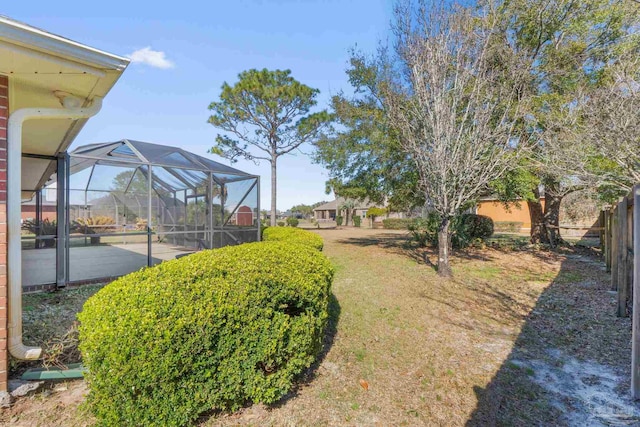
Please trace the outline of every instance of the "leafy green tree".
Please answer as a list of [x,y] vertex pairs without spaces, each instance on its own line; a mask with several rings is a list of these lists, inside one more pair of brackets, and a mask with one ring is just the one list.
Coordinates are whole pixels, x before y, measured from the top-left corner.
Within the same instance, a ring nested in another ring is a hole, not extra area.
[[408,210],[416,206],[424,204],[424,194],[417,190],[418,174],[410,158],[399,146],[396,133],[389,125],[379,83],[385,65],[376,58],[367,58],[364,54],[352,51],[349,66],[346,72],[355,94],[351,95],[341,92],[331,98],[331,108],[336,124],[334,132],[325,135],[316,142],[315,161],[329,169],[330,177],[327,183],[327,193],[332,191],[337,195],[354,198],[361,200],[366,198],[377,203],[387,203],[399,211]]
[[144,195],[148,194],[148,181],[144,175],[136,169],[130,169],[119,173],[114,178],[111,185],[112,190],[130,194]]
[[370,219],[371,225],[372,229],[376,218],[387,214],[387,210],[388,209],[384,208],[373,207],[368,209],[366,213],[366,217]]
[[319,91],[303,84],[292,78],[290,70],[260,70],[252,69],[239,74],[239,80],[232,86],[224,82],[219,102],[212,102],[208,107],[212,113],[208,122],[225,133],[216,136],[216,145],[211,148],[211,152],[234,161],[240,158],[256,161],[265,160],[271,164],[271,225],[276,226],[277,166],[277,159],[297,149],[303,144],[315,141],[330,123],[332,117],[325,111],[311,113],[311,109],[316,105]]
[[[526,101],[528,122],[522,131],[538,141],[527,162],[517,165],[524,170],[510,175],[506,175],[507,179],[529,176],[532,185],[516,195],[528,202],[532,224],[531,235],[532,241],[556,245],[560,239],[559,230],[559,214],[562,197],[590,185],[573,165],[584,165],[590,152],[587,138],[596,129],[590,126],[582,127],[583,122],[577,114],[581,101],[590,99],[595,91],[612,84],[611,71],[625,52],[636,49],[639,41],[637,31],[640,22],[638,5],[628,0],[511,0],[502,2],[496,10],[503,34],[509,35],[507,45],[512,54],[525,58],[528,65],[528,83],[522,86],[522,96]],[[544,210],[539,200],[542,194],[538,191],[540,183],[544,188],[545,203]],[[573,128],[584,131],[577,139]],[[503,189],[515,189],[512,183],[505,185]]]

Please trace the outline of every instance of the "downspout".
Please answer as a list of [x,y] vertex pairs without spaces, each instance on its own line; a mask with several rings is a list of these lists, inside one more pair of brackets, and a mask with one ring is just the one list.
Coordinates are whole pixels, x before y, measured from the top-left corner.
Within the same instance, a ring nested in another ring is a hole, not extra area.
[[11,355],[17,359],[26,360],[35,360],[40,358],[42,349],[38,347],[29,347],[24,345],[22,341],[22,261],[20,232],[21,228],[21,172],[22,150],[22,129],[24,121],[36,119],[65,119],[76,120],[92,117],[100,111],[102,104],[102,98],[95,97],[91,106],[87,108],[78,108],[78,99],[70,96],[62,99],[62,103],[65,108],[25,108],[14,111],[9,118],[7,128],[7,231],[8,239],[7,246],[8,258],[7,263],[8,285],[8,348]]

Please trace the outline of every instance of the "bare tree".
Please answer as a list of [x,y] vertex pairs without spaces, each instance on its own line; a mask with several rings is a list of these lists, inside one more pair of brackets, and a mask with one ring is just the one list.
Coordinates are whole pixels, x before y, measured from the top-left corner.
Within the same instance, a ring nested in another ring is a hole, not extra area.
[[474,9],[448,5],[443,1],[420,0],[416,3],[408,1],[396,7],[396,16],[394,28],[395,48],[392,55],[382,54],[386,63],[386,73],[381,84],[390,123],[398,132],[401,148],[412,158],[419,174],[419,186],[429,204],[441,217],[438,233],[438,273],[442,276],[450,276],[449,252],[451,236],[449,227],[452,218],[485,191],[492,180],[498,179],[515,159],[523,142],[518,140],[517,120],[519,116],[517,73],[521,68],[514,57],[505,55],[503,35],[497,30],[495,19],[488,6]]
[[[584,188],[597,188],[602,199],[611,201],[620,195],[628,193],[634,185],[640,181],[640,119],[638,115],[640,107],[640,60],[633,51],[619,60],[610,70],[610,81],[593,90],[577,90],[574,102],[566,105],[556,121],[551,120],[543,135],[545,143],[543,155],[551,173],[564,177],[565,187]],[[560,140],[569,142],[564,144],[555,143]]]
[[580,172],[584,179],[589,179],[599,187],[604,187],[622,194],[629,192],[635,183],[640,183],[640,81],[638,77],[640,73],[640,60],[635,54],[630,58],[624,59],[615,70],[613,74],[613,84],[602,88],[589,96],[583,107],[582,132],[577,133],[587,142],[586,161],[578,164],[581,168]]

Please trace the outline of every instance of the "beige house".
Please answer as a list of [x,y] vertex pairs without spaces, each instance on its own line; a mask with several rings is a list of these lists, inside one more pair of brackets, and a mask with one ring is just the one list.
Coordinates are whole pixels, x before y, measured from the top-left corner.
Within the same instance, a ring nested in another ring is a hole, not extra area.
[[[313,210],[315,219],[319,221],[335,221],[336,217],[339,215],[346,219],[346,213],[344,209],[341,209],[345,202],[345,198],[339,197],[334,200],[319,206]],[[364,201],[354,200],[355,205],[350,215],[359,216],[364,220],[369,209],[373,207],[383,207],[365,199]],[[402,213],[390,212],[384,217],[376,217],[376,223],[381,221],[386,218],[403,218],[406,216]]]
[[[56,170],[58,157],[64,153],[89,119],[100,111],[102,100],[109,92],[129,63],[128,59],[101,51],[7,18],[0,16],[0,273],[0,402],[6,406],[9,397],[7,390],[9,353],[17,359],[38,359],[42,353],[40,348],[25,345],[22,340],[22,299],[21,202],[32,197]],[[27,343],[35,346],[41,343]]]

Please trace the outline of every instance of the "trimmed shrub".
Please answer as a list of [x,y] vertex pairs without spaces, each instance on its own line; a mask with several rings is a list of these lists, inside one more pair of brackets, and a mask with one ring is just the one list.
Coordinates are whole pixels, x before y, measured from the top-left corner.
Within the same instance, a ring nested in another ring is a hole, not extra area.
[[318,235],[312,232],[296,228],[275,228],[271,227],[264,231],[263,236],[263,241],[284,241],[302,244],[305,245],[310,246],[318,250],[323,250],[323,239]]
[[353,218],[353,222],[355,227],[360,227],[361,225],[361,217],[357,215],[354,215]]
[[494,224],[494,231],[501,232],[520,232],[524,222],[508,221],[495,221]]
[[494,226],[493,221],[490,217],[474,214],[464,214],[459,217],[460,225],[464,230],[465,234],[471,239],[485,239],[490,237],[494,232]]
[[340,216],[336,216],[336,222],[337,226],[342,226],[343,222],[343,217],[339,215]]
[[277,221],[277,226],[283,227],[285,226],[285,222],[283,221]]
[[87,402],[101,425],[189,426],[201,413],[215,409],[234,410],[249,402],[273,403],[289,391],[295,377],[312,364],[322,344],[323,332],[328,316],[328,305],[333,269],[322,253],[308,246],[286,242],[259,242],[204,251],[130,274],[107,285],[86,302],[80,315],[80,347],[87,372],[85,376],[90,390]]
[[[489,217],[473,214],[463,214],[453,218],[450,223],[451,239],[452,246],[455,248],[464,248],[469,246],[476,241],[485,239],[489,237],[493,234],[493,222]],[[437,247],[438,243],[438,238],[437,234],[441,219],[437,213],[431,212],[425,219],[416,219],[409,227],[412,237],[420,246],[432,246]]]
[[440,217],[436,213],[432,212],[428,214],[427,218],[416,218],[408,225],[408,229],[410,232],[413,240],[417,242],[419,246],[423,247],[430,246],[437,247],[438,241],[437,231],[440,223]]
[[386,229],[404,230],[409,229],[409,225],[415,225],[418,221],[418,219],[412,218],[399,219],[397,218],[389,218],[383,220],[383,227]]
[[292,227],[297,227],[299,223],[299,221],[297,218],[293,217],[288,217],[286,221],[287,225],[291,226]]

